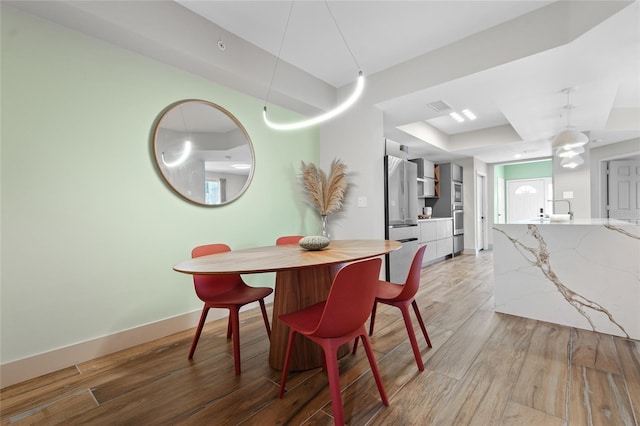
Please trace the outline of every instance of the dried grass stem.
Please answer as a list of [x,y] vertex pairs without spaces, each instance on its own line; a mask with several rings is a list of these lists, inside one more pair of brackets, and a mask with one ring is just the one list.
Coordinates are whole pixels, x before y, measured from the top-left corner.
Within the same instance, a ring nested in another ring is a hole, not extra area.
[[312,163],[306,164],[303,161],[301,168],[303,185],[310,200],[322,216],[338,211],[342,208],[347,186],[346,171],[347,167],[337,159],[334,159],[331,164],[328,177],[326,173]]

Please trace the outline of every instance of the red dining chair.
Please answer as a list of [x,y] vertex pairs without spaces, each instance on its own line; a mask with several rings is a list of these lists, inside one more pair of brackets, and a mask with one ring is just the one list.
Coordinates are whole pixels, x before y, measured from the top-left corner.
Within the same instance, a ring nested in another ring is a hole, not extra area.
[[[239,322],[239,311],[242,306],[255,301],[259,302],[268,336],[270,338],[271,332],[264,302],[264,298],[273,292],[272,288],[264,287],[257,288],[246,285],[239,274],[222,274],[218,275],[193,275],[194,285],[197,296],[203,301],[204,305],[196,332],[189,353],[188,359],[192,359],[202,331],[208,312],[210,308],[222,308],[230,310],[227,329],[227,338],[233,337],[233,345],[235,369],[235,375],[241,374],[240,359]],[[211,244],[196,247],[192,251],[192,258],[230,251],[230,247],[225,244]]]
[[[404,285],[397,284],[385,281],[379,281],[377,291],[376,297],[371,314],[369,335],[373,335],[377,304],[381,303],[397,307],[401,310],[416,362],[420,371],[424,371],[424,366],[418,346],[409,310],[409,306],[413,306],[414,311],[426,341],[429,348],[433,347],[432,346],[415,298],[420,282],[420,274],[422,262],[426,248],[426,244],[418,249],[414,256],[406,281]],[[358,340],[354,341],[353,353],[357,352],[356,351]]]
[[298,242],[304,237],[302,236],[295,235],[291,236],[283,236],[279,237],[276,241],[276,245],[296,244],[300,243]]
[[279,316],[280,320],[290,327],[289,335],[279,394],[282,399],[285,388],[289,364],[292,354],[295,335],[299,333],[320,345],[324,354],[324,362],[328,377],[335,425],[345,424],[341,396],[337,352],[339,347],[357,337],[362,339],[370,366],[384,406],[389,405],[366,330],[364,325],[373,306],[380,269],[381,259],[375,258],[348,264],[338,271],[333,280],[327,300],[315,304],[301,310]]

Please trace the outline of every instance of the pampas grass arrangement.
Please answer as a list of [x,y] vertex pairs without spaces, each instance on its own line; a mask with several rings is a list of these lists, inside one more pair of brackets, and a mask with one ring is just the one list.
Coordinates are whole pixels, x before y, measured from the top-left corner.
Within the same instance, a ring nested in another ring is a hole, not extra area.
[[302,181],[308,197],[312,203],[318,210],[321,216],[326,216],[331,213],[338,211],[342,208],[345,194],[347,189],[346,166],[337,159],[334,159],[331,164],[328,177],[326,173],[312,163],[306,164],[302,162],[301,170],[302,174]]

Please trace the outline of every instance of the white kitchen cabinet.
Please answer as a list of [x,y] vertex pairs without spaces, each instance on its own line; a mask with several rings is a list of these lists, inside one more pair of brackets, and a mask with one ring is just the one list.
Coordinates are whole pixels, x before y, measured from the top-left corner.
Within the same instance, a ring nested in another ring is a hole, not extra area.
[[450,237],[442,239],[436,241],[436,254],[437,258],[443,257],[452,254],[453,250],[453,238],[451,235]]
[[431,198],[435,196],[435,180],[431,178],[425,178],[424,181],[424,197],[429,198]]
[[454,236],[453,235],[453,228],[452,219],[448,219],[446,220],[440,220],[436,221],[436,239],[438,240]]
[[453,250],[453,244],[452,229],[453,227],[451,218],[437,218],[433,219],[420,220],[419,223],[420,236],[419,241],[421,245],[427,244],[427,246],[423,260],[422,265],[425,266],[435,260],[452,254]]
[[420,231],[420,242],[428,242],[437,240],[437,221],[433,220],[429,220],[425,221],[419,221]]
[[424,159],[423,160],[423,178],[426,178],[435,179],[435,166],[434,162]]
[[417,164],[418,198],[432,198],[436,195],[435,184],[435,164],[427,159],[419,158],[409,160]]

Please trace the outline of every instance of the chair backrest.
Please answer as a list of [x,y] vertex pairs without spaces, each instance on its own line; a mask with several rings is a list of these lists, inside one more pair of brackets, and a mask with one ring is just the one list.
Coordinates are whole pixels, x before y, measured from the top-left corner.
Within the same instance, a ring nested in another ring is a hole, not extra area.
[[414,297],[419,288],[420,282],[420,274],[422,266],[422,262],[427,245],[421,246],[415,254],[405,283],[401,292],[394,300],[405,300]]
[[[210,301],[220,294],[228,291],[237,286],[245,285],[239,274],[225,274],[223,275],[193,275],[194,285],[197,296],[204,301]],[[231,251],[231,248],[225,244],[209,244],[196,247],[192,250],[192,258],[213,254]]]
[[299,242],[303,237],[304,236],[293,235],[291,236],[283,236],[279,237],[276,241],[276,245],[295,244],[299,243]]
[[355,330],[365,323],[371,312],[375,298],[382,260],[379,258],[375,258],[348,264],[338,271],[333,281],[322,316],[316,329],[311,335],[322,337],[335,337],[344,335]]

